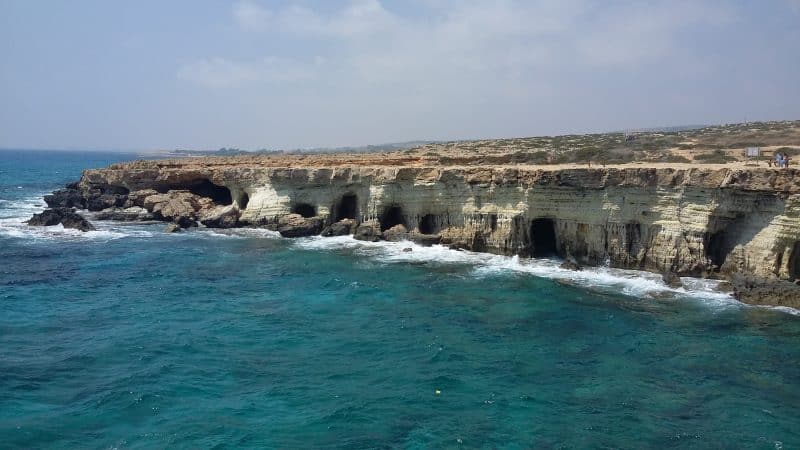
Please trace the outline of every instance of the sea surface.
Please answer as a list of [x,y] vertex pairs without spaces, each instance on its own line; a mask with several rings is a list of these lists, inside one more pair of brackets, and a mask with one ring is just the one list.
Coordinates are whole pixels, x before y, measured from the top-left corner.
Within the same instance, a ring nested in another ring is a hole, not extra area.
[[361,243],[349,237],[285,239],[265,230],[163,232],[164,224],[132,224],[95,221],[99,231],[84,233],[60,227],[33,228],[20,223],[44,207],[42,195],[79,178],[82,169],[133,159],[136,155],[77,152],[0,151],[0,448],[706,448],[800,449],[800,318],[794,310],[746,306],[714,290],[713,282],[685,279],[688,289],[669,290],[656,275],[600,268],[575,273],[558,269],[558,261],[510,258],[397,243]]

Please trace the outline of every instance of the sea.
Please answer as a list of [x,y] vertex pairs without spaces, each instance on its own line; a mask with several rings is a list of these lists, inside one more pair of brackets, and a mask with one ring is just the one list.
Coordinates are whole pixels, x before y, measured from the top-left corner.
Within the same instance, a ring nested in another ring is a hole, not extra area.
[[794,309],[747,306],[715,290],[714,282],[684,278],[686,288],[668,289],[657,275],[601,267],[575,272],[560,269],[558,260],[506,257],[401,243],[365,243],[347,237],[286,239],[265,229],[196,230],[168,235],[162,225],[93,221],[99,230],[84,233],[60,227],[29,227],[22,222],[44,208],[43,195],[79,178],[82,170],[140,157],[134,154],[91,152],[0,150],[0,448],[108,449],[117,448],[435,449],[442,448],[733,448],[800,449],[800,317]]

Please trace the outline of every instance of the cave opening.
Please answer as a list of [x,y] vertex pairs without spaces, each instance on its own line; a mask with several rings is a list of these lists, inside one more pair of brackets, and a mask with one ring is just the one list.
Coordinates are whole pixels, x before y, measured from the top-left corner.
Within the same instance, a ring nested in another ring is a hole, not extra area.
[[217,185],[206,179],[202,179],[189,184],[184,188],[196,195],[209,198],[217,204],[224,205],[228,205],[232,204],[232,198],[231,191],[226,187]]
[[626,241],[625,239],[627,253],[630,255],[635,255],[639,248],[641,243],[641,234],[642,236],[641,224],[637,222],[633,222],[625,225]]
[[493,233],[494,232],[496,231],[498,222],[498,218],[497,214],[491,214],[489,215],[490,229]]
[[310,218],[316,216],[316,208],[308,203],[297,203],[292,207],[291,212],[295,214],[298,214],[305,218]]
[[249,196],[246,192],[242,192],[239,196],[237,203],[240,210],[242,210],[246,209],[249,202]]
[[793,246],[790,256],[788,265],[788,269],[789,275],[793,280],[800,279],[800,241],[796,241]]
[[397,225],[406,225],[403,215],[402,208],[399,206],[395,205],[389,207],[380,215],[379,220],[381,231],[385,231]]
[[358,205],[357,196],[354,194],[344,194],[341,198],[335,210],[335,221],[339,221],[345,219],[356,219],[358,215]]
[[555,231],[555,225],[553,220],[548,218],[540,218],[532,221],[530,231],[532,247],[532,256],[537,258],[555,256],[557,253],[557,247]]
[[425,214],[420,220],[419,225],[418,223],[419,232],[423,234],[437,234],[440,229],[436,216],[432,214]]
[[729,251],[728,247],[726,230],[721,230],[709,235],[705,248],[706,256],[713,265],[720,267],[723,265],[727,257]]

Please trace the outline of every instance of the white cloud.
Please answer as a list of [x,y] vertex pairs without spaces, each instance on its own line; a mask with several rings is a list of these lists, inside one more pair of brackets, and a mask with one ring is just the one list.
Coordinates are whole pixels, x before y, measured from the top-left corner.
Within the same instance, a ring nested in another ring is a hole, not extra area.
[[270,19],[272,15],[270,11],[264,8],[250,0],[242,0],[234,4],[233,11],[234,17],[239,26],[247,30],[254,31],[262,31],[268,28]]

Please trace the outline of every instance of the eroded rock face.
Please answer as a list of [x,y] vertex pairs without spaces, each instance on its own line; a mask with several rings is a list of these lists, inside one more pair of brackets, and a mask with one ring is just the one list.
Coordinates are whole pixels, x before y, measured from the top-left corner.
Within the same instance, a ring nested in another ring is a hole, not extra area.
[[54,208],[46,210],[41,213],[35,214],[26,223],[33,226],[52,226],[60,224],[65,228],[76,229],[82,231],[92,231],[96,229],[91,223],[77,213],[71,208]]
[[318,216],[306,218],[298,214],[288,214],[279,218],[278,222],[277,231],[284,237],[291,237],[289,238],[312,236],[320,234],[324,222],[324,218]]
[[[169,221],[177,217],[196,221],[228,200],[240,212],[236,225],[279,227],[278,222],[300,204],[308,206],[316,215],[311,224],[284,222],[284,234],[304,234],[321,232],[321,223],[330,224],[325,233],[344,233],[346,226],[333,226],[346,220],[361,224],[354,230],[356,239],[381,240],[381,232],[403,223],[407,239],[465,249],[510,255],[572,257],[578,266],[604,265],[686,276],[710,276],[728,278],[738,273],[788,281],[800,279],[800,170],[686,168],[682,169],[636,167],[559,169],[518,166],[349,166],[345,164],[312,167],[280,166],[280,160],[207,158],[198,160],[144,161],[115,165],[107,169],[86,170],[78,186],[85,199],[99,195],[127,195],[126,205],[141,205]],[[205,186],[214,200],[175,186]],[[393,239],[404,233],[388,233],[385,237]]]

